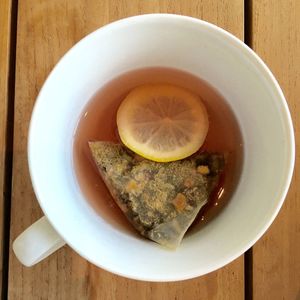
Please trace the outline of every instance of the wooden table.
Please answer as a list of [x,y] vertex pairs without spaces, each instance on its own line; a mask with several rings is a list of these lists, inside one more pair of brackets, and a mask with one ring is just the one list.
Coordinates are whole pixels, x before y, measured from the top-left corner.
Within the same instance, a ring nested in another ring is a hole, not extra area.
[[156,12],[164,12],[188,15],[209,21],[227,30],[243,40],[261,56],[273,71],[284,91],[292,114],[295,128],[297,149],[299,149],[300,109],[300,1],[296,0],[117,0],[18,0],[0,0],[0,185],[3,192],[0,197],[0,213],[2,217],[0,225],[1,288],[3,298],[27,300],[36,299],[139,299],[253,299],[279,299],[300,300],[300,196],[298,151],[293,182],[284,205],[272,226],[260,241],[249,251],[224,268],[202,277],[187,281],[171,283],[158,283],[140,282],[119,277],[97,268],[86,261],[66,246],[39,264],[31,268],[24,267],[18,262],[11,249],[11,244],[17,235],[42,215],[31,186],[28,170],[26,151],[28,126],[33,105],[37,95],[47,75],[63,54],[76,42],[95,29],[111,21],[133,15]]

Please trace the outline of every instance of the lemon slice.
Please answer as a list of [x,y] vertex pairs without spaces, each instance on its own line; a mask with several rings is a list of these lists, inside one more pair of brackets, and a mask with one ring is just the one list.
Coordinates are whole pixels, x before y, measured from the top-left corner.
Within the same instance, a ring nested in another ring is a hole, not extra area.
[[130,149],[141,156],[154,161],[161,162],[167,162],[182,159],[189,156],[197,151],[203,144],[207,134],[209,125],[208,116],[206,109],[199,96],[196,95],[187,90],[176,86],[165,84],[153,84],[140,86],[132,90],[127,96],[121,104],[117,113],[117,124],[120,137],[123,143]]

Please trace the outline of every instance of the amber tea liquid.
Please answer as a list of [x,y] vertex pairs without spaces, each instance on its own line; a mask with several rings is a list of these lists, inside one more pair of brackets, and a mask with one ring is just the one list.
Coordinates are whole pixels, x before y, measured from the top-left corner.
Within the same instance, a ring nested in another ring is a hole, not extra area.
[[226,166],[218,185],[211,195],[209,201],[200,211],[194,223],[189,230],[193,231],[204,225],[217,214],[226,205],[234,191],[240,174],[242,163],[242,139],[238,124],[232,111],[223,97],[210,85],[197,77],[185,72],[169,68],[156,67],[135,70],[124,74],[110,81],[98,91],[85,107],[75,133],[73,155],[75,171],[79,185],[86,199],[99,215],[110,223],[122,230],[136,232],[111,197],[94,164],[88,148],[88,141],[100,140],[105,141],[120,142],[117,131],[116,116],[118,107],[130,90],[142,84],[157,83],[170,83],[188,89],[200,96],[206,107],[209,117],[209,131],[205,142],[199,151],[220,152],[226,154]]

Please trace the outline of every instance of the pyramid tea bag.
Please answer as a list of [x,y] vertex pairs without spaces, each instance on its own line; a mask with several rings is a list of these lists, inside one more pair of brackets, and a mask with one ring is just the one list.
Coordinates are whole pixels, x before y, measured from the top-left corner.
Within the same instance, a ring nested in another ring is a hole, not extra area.
[[213,189],[217,185],[224,163],[224,157],[220,154],[210,154],[206,153],[196,154],[191,157],[182,160],[166,163],[155,162],[143,158],[132,152],[122,145],[109,142],[96,141],[98,142],[88,142],[91,152],[100,174],[115,201],[130,222],[143,236],[169,248],[176,248],[180,243],[185,233],[196,217],[201,208],[206,204]]

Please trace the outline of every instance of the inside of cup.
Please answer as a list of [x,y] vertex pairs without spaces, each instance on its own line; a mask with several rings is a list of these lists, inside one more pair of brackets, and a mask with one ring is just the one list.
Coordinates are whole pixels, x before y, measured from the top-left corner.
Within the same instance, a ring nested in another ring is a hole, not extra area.
[[[287,189],[291,174],[293,150],[293,142],[291,122],[284,98],[278,85],[271,74],[257,57],[250,50],[234,37],[222,30],[205,22],[185,17],[166,15],[150,15],[127,19],[114,23],[95,32],[86,37],[68,52],[51,73],[40,93],[32,118],[29,143],[29,164],[34,188],[42,208],[49,220],[70,246],[94,264],[118,274],[133,278],[159,281],[185,279],[204,274],[224,265],[240,255],[260,237],[270,224],[280,208]],[[87,102],[98,89],[110,80],[123,73],[134,69],[154,66],[176,68],[193,74],[210,83],[226,100],[232,109],[239,123],[244,141],[244,160],[241,175],[234,194],[228,204],[221,213],[197,233],[186,237],[177,251],[166,250],[152,242],[118,229],[95,213],[83,196],[77,183],[72,160],[72,149],[74,132],[83,109]]]

